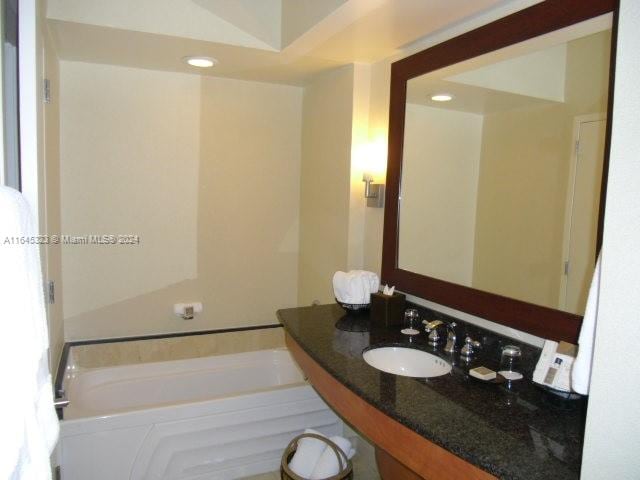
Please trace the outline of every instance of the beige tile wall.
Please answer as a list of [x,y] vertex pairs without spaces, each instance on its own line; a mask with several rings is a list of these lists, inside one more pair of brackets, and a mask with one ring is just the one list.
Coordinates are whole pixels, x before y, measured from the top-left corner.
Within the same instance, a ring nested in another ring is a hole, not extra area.
[[[66,341],[71,341],[262,325],[273,322],[276,309],[297,306],[302,87],[63,60],[60,65],[62,233],[74,235],[115,233],[139,235],[140,244],[103,249],[88,245],[62,245],[64,293],[63,302]],[[187,323],[173,314],[173,303],[202,302],[205,310]]]
[[130,364],[174,360],[244,352],[275,348],[284,347],[284,333],[282,328],[271,328],[255,330],[201,335],[108,343],[76,346],[72,347],[73,355],[77,367],[84,368],[94,368]]

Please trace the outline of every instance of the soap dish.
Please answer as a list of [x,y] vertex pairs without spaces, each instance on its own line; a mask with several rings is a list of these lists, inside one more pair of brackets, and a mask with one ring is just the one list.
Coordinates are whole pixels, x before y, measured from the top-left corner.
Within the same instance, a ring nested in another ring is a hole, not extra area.
[[469,378],[471,378],[478,382],[488,384],[501,384],[507,382],[507,379],[500,374],[496,372],[496,376],[494,378],[490,379],[484,379],[477,377],[473,375],[469,372]]

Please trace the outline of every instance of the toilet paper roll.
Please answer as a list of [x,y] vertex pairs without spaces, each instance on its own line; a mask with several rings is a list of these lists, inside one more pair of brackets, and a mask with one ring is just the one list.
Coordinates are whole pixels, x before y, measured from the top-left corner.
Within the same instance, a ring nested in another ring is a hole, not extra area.
[[203,304],[200,302],[195,302],[191,303],[177,303],[173,305],[173,310],[175,315],[180,316],[184,315],[187,307],[193,307],[194,313],[201,313],[203,310]]

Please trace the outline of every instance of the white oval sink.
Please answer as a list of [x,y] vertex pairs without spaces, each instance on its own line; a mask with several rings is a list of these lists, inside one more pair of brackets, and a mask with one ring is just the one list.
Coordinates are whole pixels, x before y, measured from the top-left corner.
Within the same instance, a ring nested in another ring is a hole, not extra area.
[[397,347],[381,347],[364,351],[363,358],[367,364],[381,371],[402,376],[427,378],[441,376],[450,372],[452,368],[450,364],[438,357],[429,353],[419,350],[411,348]]

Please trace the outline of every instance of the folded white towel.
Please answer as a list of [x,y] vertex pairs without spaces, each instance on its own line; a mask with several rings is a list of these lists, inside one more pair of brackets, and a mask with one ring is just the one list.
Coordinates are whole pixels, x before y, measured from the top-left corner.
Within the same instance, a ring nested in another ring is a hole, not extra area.
[[[338,459],[335,452],[331,447],[327,446],[318,461],[310,477],[310,480],[319,480],[328,478],[337,475],[340,471]],[[346,464],[346,458],[350,459],[354,456],[355,452],[351,445],[350,441],[343,437],[337,436],[333,436],[328,438],[335,443],[340,449],[344,464]]]
[[599,256],[596,263],[595,269],[588,296],[587,301],[584,318],[582,324],[578,342],[579,346],[578,351],[571,373],[571,385],[573,390],[578,393],[585,395],[589,393],[591,371],[597,312],[599,297],[599,289],[601,257]]
[[[290,469],[299,476],[306,479],[310,477],[323,452],[326,447],[326,443],[318,439],[312,438],[303,438],[298,441],[296,452],[289,463]],[[323,436],[321,433],[312,429],[306,429],[303,433],[309,433]]]
[[377,274],[371,272],[367,272],[369,281],[369,295],[368,297],[370,302],[370,294],[378,292],[380,287],[380,280]]
[[347,272],[338,271],[333,275],[333,282],[334,294],[337,300],[344,303],[353,304],[370,304],[370,294],[378,291],[380,283],[378,275],[374,273],[360,270],[354,270]]
[[[0,376],[5,384],[11,387],[11,393],[3,396],[3,403],[0,409],[0,443],[3,447],[0,457],[0,479],[43,480],[52,478],[49,457],[57,439],[59,426],[53,405],[53,394],[48,362],[48,335],[44,304],[44,297],[38,245],[27,242],[36,235],[35,223],[26,200],[20,193],[11,188],[0,186],[0,302],[2,306],[3,334],[0,349]],[[26,243],[19,240],[26,239]]]
[[348,303],[346,300],[348,293],[348,289],[346,285],[346,273],[341,271],[335,272],[332,280],[334,292],[334,296],[338,301]]
[[370,282],[366,275],[359,273],[352,274],[354,289],[357,293],[356,299],[358,304],[366,304],[370,303]]

